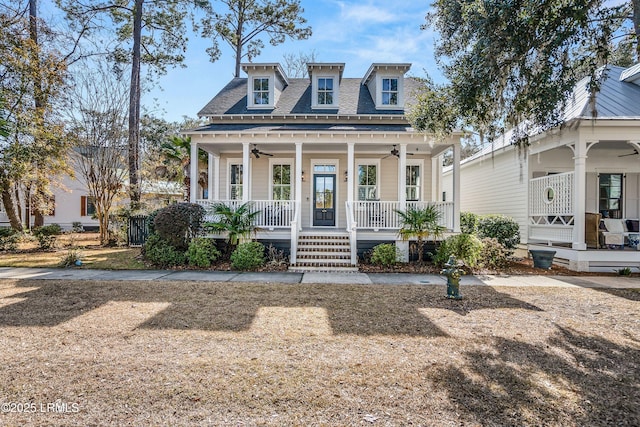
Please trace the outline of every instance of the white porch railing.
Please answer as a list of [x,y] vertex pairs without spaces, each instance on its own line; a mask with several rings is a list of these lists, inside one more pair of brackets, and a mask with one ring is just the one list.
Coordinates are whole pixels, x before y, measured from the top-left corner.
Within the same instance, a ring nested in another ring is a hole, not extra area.
[[351,259],[351,265],[357,265],[357,224],[355,220],[353,207],[351,202],[345,202],[347,225],[347,231],[349,234],[350,243]]
[[297,261],[297,255],[298,233],[301,228],[301,214],[300,210],[301,205],[299,201],[295,203],[295,207],[294,218],[290,225],[291,229],[290,264],[295,265]]
[[[278,228],[287,228],[291,227],[291,221],[293,221],[295,213],[295,202],[287,200],[254,200],[250,202],[252,211],[259,211],[255,221],[255,226],[266,229],[271,230]],[[207,210],[206,221],[215,221],[216,219],[212,211],[214,205],[220,203],[236,209],[243,204],[243,200],[221,200],[213,201],[200,199],[195,201]]]
[[[411,201],[405,202],[405,209],[401,209],[401,203],[398,201],[354,201],[351,209],[354,221],[357,229],[366,229],[381,230],[388,229],[393,230],[401,228],[402,223],[396,210],[405,210],[412,207],[418,209],[430,206],[435,206],[440,213],[440,225],[445,227],[448,230],[453,230],[454,222],[454,207],[453,202],[419,202]],[[349,215],[349,208],[347,204],[347,215]]]
[[574,172],[557,174],[531,179],[529,183],[529,216],[528,239],[532,241],[562,242],[567,243],[573,241],[573,233],[575,212],[573,192],[574,188]]

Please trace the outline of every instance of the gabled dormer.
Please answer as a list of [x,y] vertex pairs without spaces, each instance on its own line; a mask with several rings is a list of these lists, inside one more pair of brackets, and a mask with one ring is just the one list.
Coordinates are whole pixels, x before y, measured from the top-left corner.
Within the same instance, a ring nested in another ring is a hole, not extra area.
[[374,63],[370,67],[362,80],[362,84],[366,85],[376,106],[376,109],[389,110],[403,110],[405,101],[404,96],[404,76],[410,68],[412,64],[404,63]]
[[338,109],[339,105],[339,89],[345,64],[343,63],[308,63],[307,67],[312,89],[311,106],[314,109]]
[[626,82],[633,83],[640,86],[640,63],[635,65],[628,68],[621,73],[620,80]]
[[248,74],[247,86],[247,109],[274,109],[283,90],[288,84],[288,80],[285,73],[279,63],[247,63],[241,64],[243,71]]

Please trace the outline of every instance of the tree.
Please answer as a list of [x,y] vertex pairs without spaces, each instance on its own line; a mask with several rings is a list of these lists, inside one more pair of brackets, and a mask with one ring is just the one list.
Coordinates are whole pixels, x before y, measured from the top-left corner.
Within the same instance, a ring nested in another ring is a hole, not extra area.
[[162,1],[140,0],[104,0],[85,4],[72,0],[56,0],[58,4],[67,14],[68,19],[72,22],[80,18],[85,21],[89,17],[97,23],[105,14],[115,26],[117,48],[109,54],[116,63],[130,65],[128,121],[128,149],[129,193],[132,209],[139,209],[141,196],[140,179],[140,128],[141,106],[141,75],[142,65],[146,66],[150,74],[163,74],[168,66],[174,66],[183,63],[186,46],[186,32],[185,21],[189,14],[191,5],[202,6],[204,0],[166,0]]
[[[608,63],[620,39],[636,45],[636,55],[640,54],[638,47],[640,15],[640,0],[634,0],[621,5],[609,6],[601,0],[525,0],[513,2],[495,2],[483,0],[452,1],[438,0],[428,18],[428,24],[441,33],[435,52],[450,83],[441,87],[431,87],[418,105],[418,112],[412,116],[414,125],[421,130],[449,133],[453,126],[471,126],[489,139],[511,127],[515,128],[513,143],[527,143],[530,129],[545,130],[560,125],[564,105],[578,80],[586,75],[590,77],[590,89],[596,94],[600,82],[598,68]],[[456,106],[446,111],[443,121],[437,113],[442,105]]]
[[227,233],[227,242],[228,244],[226,253],[229,255],[238,244],[250,239],[252,235],[258,230],[255,224],[256,217],[260,214],[261,211],[254,211],[252,202],[248,202],[234,208],[223,203],[218,203],[214,204],[211,213],[218,221],[205,224],[205,228],[212,232],[220,233],[223,232]]
[[284,63],[284,71],[288,77],[297,78],[303,78],[308,76],[308,71],[307,64],[317,62],[317,55],[314,49],[308,53],[298,52],[297,54],[289,53],[283,55]]
[[308,39],[311,35],[311,27],[303,26],[307,21],[302,17],[303,9],[300,5],[300,0],[217,0],[226,8],[226,12],[219,13],[214,6],[209,8],[206,18],[202,20],[202,35],[212,39],[213,45],[207,49],[212,61],[219,59],[221,52],[219,40],[226,42],[234,50],[235,64],[235,77],[240,77],[240,65],[244,57],[249,61],[258,56],[264,47],[264,43],[260,37],[264,33],[268,34],[270,44],[275,46],[284,42],[287,37],[299,40]]
[[417,240],[418,258],[418,262],[422,263],[424,250],[425,240],[431,237],[440,237],[444,231],[444,227],[439,224],[442,215],[435,205],[430,205],[423,208],[418,208],[410,207],[405,211],[396,210],[396,213],[399,215],[402,225],[398,233],[403,240],[408,240],[415,237]]
[[109,242],[109,214],[115,200],[121,192],[127,174],[126,163],[127,137],[126,131],[127,115],[127,88],[118,77],[100,65],[93,70],[77,77],[74,88],[69,96],[70,102],[67,121],[69,137],[73,144],[74,152],[71,157],[76,169],[84,182],[93,201],[97,218],[100,225],[100,241],[103,245]]
[[[27,206],[39,213],[46,213],[49,202],[49,184],[56,173],[66,170],[65,157],[67,145],[63,137],[61,121],[58,113],[68,74],[67,69],[68,56],[63,56],[58,48],[56,35],[36,15],[35,1],[31,0],[29,8],[2,5],[0,12],[0,49],[3,53],[3,59],[0,63],[0,95],[5,101],[3,114],[7,124],[8,136],[0,141],[0,188],[3,203],[12,228],[22,230],[20,206],[20,194],[25,191]],[[32,188],[37,190],[31,195]]]
[[[190,173],[191,137],[184,137],[173,135],[166,139],[161,146],[162,152],[166,161],[165,165],[173,163],[178,165],[182,176],[184,195],[184,200],[189,202],[191,184],[192,185]],[[205,151],[199,148],[198,153],[198,161],[207,161],[208,157]],[[197,178],[200,185],[205,187],[207,184],[206,174],[202,173]]]

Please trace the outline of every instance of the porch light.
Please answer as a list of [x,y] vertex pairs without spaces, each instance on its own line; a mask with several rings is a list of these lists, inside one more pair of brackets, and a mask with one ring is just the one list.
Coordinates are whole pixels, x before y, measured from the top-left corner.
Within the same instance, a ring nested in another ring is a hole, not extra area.
[[348,170],[345,170],[344,175],[344,181],[347,182],[348,180]]

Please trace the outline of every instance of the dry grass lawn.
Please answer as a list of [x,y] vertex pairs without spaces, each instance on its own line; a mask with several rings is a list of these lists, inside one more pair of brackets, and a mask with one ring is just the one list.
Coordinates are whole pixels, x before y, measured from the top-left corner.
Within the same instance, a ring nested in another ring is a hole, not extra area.
[[[563,288],[511,288],[465,287],[463,301],[445,300],[443,286],[283,285],[177,282],[119,282],[8,280],[0,282],[0,383],[0,425],[279,425],[566,426],[640,426],[640,293],[636,290],[606,290]],[[36,404],[36,413],[6,412],[8,402]],[[68,413],[53,413],[46,405],[53,402],[62,410],[66,402]]]

